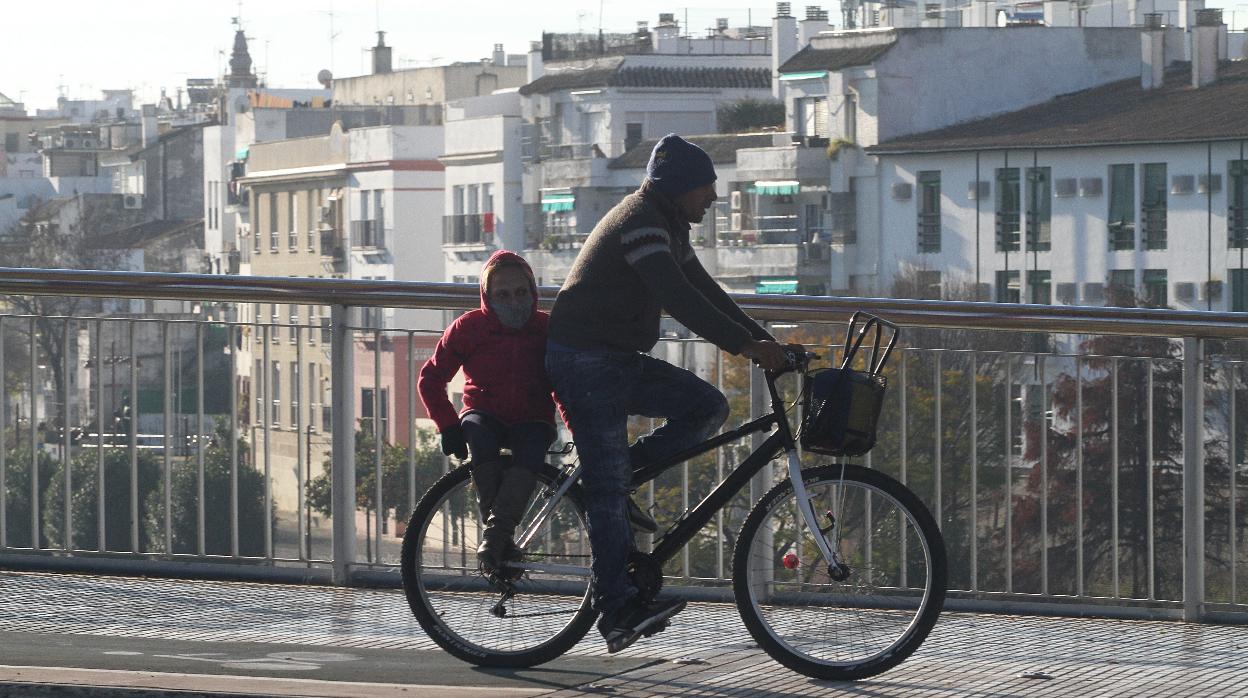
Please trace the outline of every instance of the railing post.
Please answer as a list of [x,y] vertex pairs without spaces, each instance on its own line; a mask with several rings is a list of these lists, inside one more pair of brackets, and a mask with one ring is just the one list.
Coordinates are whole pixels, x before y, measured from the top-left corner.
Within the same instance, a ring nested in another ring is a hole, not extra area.
[[356,480],[355,471],[354,394],[354,348],[352,332],[348,325],[350,307],[343,305],[332,305],[331,310],[331,358],[332,427],[333,431],[331,480],[332,486],[333,538],[332,542],[333,582],[339,585],[349,584],[351,567],[355,561],[356,549],[355,498]]
[[1202,619],[1204,596],[1204,557],[1205,547],[1204,524],[1205,509],[1203,443],[1204,434],[1203,401],[1202,339],[1186,336],[1183,340],[1183,601],[1183,620],[1189,622],[1198,622]]

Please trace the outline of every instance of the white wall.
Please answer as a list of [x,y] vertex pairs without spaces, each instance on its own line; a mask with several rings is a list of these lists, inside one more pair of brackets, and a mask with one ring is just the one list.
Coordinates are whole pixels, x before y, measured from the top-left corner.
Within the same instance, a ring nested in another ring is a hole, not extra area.
[[[1206,144],[1092,148],[1035,151],[1035,164],[1051,168],[1052,178],[1101,178],[1101,195],[1052,198],[1051,251],[1034,253],[1011,252],[1008,256],[1008,268],[1051,270],[1054,292],[1059,282],[1079,283],[1078,303],[1084,303],[1084,282],[1105,282],[1109,270],[1135,269],[1137,286],[1143,269],[1168,269],[1169,302],[1172,307],[1205,309],[1207,305],[1200,290],[1192,303],[1178,302],[1173,287],[1178,282],[1194,282],[1199,290],[1209,278],[1207,255],[1212,241],[1212,280],[1228,282],[1230,269],[1240,268],[1240,249],[1227,246],[1226,194],[1229,184],[1228,161],[1239,159],[1239,143],[1213,144],[1213,174],[1221,176],[1221,190],[1211,193],[1167,194],[1167,247],[1163,250],[1142,250],[1139,214],[1144,163],[1167,163],[1168,190],[1175,176],[1206,174],[1208,153]],[[1007,254],[995,250],[995,169],[1006,164],[1003,151],[990,151],[979,154],[979,179],[989,182],[990,192],[980,203],[979,234],[977,241],[975,201],[969,196],[969,183],[975,180],[975,154],[965,153],[881,157],[879,185],[874,192],[881,203],[881,265],[878,290],[886,293],[897,273],[907,265],[941,271],[945,281],[975,281],[976,250],[980,257],[979,281],[992,284],[997,270],[1007,269]],[[941,171],[942,245],[939,253],[919,254],[916,249],[917,188],[907,201],[892,197],[893,183],[913,183],[919,170]],[[1136,250],[1112,252],[1107,244],[1110,164],[1135,165]],[[1033,166],[1033,151],[1009,151],[1009,167],[1020,167],[1021,191],[1026,193],[1026,168]],[[1212,309],[1226,309],[1231,294],[1225,289]],[[1212,227],[1208,223],[1208,206],[1212,206]]]

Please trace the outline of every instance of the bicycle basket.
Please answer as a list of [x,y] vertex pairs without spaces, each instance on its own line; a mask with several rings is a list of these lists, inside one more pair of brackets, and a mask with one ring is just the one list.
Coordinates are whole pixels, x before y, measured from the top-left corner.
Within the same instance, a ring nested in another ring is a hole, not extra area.
[[[860,330],[857,326],[860,314],[856,312],[849,323],[842,366],[808,373],[803,390],[803,412],[805,416],[801,433],[801,445],[806,450],[833,456],[858,456],[869,452],[875,444],[878,419],[882,408],[887,382],[881,371],[896,341],[897,326],[870,315]],[[875,330],[873,346],[864,371],[851,368],[863,340],[871,329]],[[892,336],[881,354],[880,347],[883,326],[892,330]]]

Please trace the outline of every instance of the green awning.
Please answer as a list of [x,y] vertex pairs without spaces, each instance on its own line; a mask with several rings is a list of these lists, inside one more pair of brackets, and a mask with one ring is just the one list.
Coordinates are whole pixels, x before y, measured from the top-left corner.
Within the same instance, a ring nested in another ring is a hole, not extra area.
[[236,150],[235,159],[240,160],[244,160],[248,158],[249,152],[249,146],[246,145]]
[[756,294],[781,294],[792,295],[797,294],[798,283],[798,279],[771,279],[767,280],[759,280],[756,284]]
[[550,195],[543,195],[541,199],[542,212],[562,212],[575,210],[575,196],[571,194],[552,194]]
[[800,193],[800,182],[793,180],[782,180],[780,181],[756,181],[751,189],[753,193],[764,195],[794,195]]
[[808,71],[806,72],[799,72],[782,74],[778,77],[780,81],[789,81],[798,80],[817,79],[822,78],[827,76],[827,71]]

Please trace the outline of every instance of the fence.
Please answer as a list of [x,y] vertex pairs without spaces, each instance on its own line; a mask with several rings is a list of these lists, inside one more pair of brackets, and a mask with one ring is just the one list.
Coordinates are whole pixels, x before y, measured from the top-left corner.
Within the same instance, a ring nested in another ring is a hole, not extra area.
[[[393,579],[403,521],[419,494],[449,466],[429,433],[417,430],[416,372],[443,327],[361,328],[352,315],[359,308],[468,309],[480,303],[475,285],[0,268],[0,293],[44,298],[47,313],[0,316],[0,372],[6,383],[0,406],[0,558],[7,564],[300,578],[347,583]],[[815,345],[833,357],[845,317],[856,309],[882,314],[905,327],[905,346],[892,363],[879,445],[867,461],[914,488],[939,519],[950,549],[952,604],[980,608],[1243,621],[1248,607],[1244,572],[1248,413],[1248,319],[1233,313],[847,298],[741,295],[736,300],[783,339]],[[666,569],[672,584],[724,590],[735,532],[751,502],[783,473],[765,473]],[[674,325],[654,352],[717,383],[731,399],[735,422],[766,409],[757,374],[744,361],[687,338]],[[744,452],[742,444],[672,470],[638,495],[665,522],[712,487]],[[103,312],[114,299],[176,299],[195,306],[180,315],[138,317]]]

